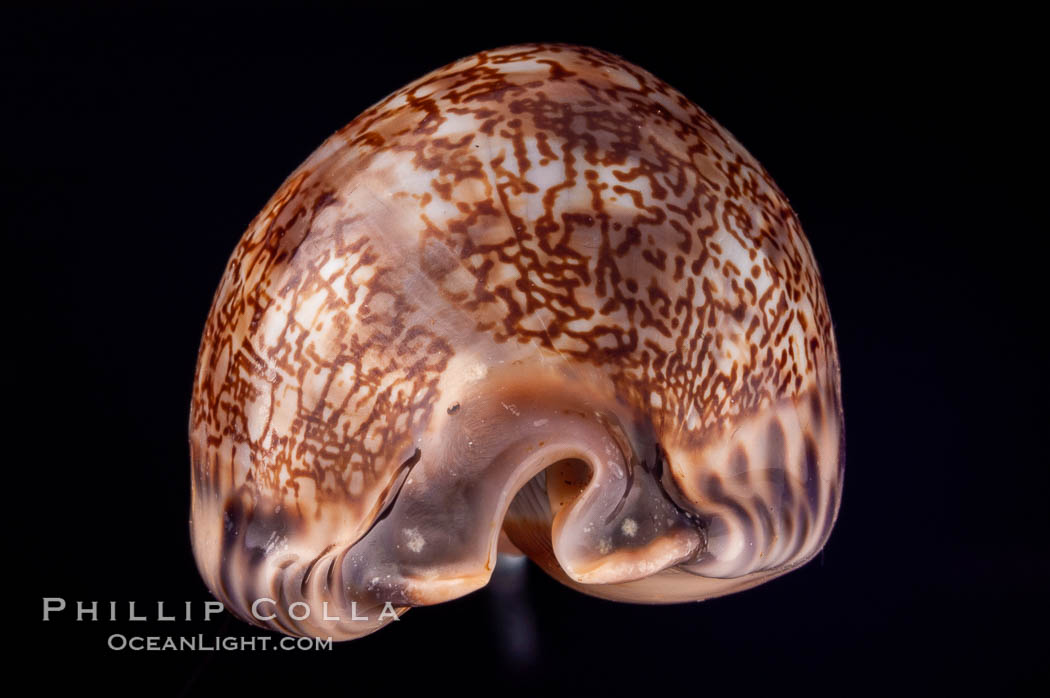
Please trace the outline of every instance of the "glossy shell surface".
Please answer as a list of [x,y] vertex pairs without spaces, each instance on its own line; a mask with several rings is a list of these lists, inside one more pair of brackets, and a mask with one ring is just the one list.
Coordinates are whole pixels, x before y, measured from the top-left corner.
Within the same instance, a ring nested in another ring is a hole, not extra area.
[[686,97],[644,70],[604,51],[565,45],[523,45],[482,52],[441,68],[390,95],[331,137],[294,172],[250,225],[228,263],[203,332],[191,410],[192,540],[200,572],[217,597],[244,619],[289,633],[351,638],[373,631],[406,609],[459,597],[487,583],[502,536],[563,582],[590,594],[626,601],[661,603],[703,599],[752,586],[805,562],[823,546],[838,512],[843,474],[843,428],[837,356],[829,311],[812,251],[788,202],[766,172],[729,133]]

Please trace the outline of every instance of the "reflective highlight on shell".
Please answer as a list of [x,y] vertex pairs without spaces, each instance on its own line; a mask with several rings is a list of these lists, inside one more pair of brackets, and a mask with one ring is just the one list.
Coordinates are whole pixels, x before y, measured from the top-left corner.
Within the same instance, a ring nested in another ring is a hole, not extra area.
[[[502,535],[554,577],[584,593],[623,601],[662,603],[704,599],[753,586],[804,563],[822,547],[837,515],[842,485],[843,431],[838,362],[828,307],[811,249],[788,202],[761,166],[705,112],[648,72],[600,50],[564,45],[524,45],[483,52],[441,68],[390,95],[330,138],[292,174],[248,228],[226,268],[203,333],[191,410],[192,540],[198,567],[212,592],[240,617],[284,632],[350,639],[377,630],[386,603],[402,610],[457,598],[487,584]],[[276,601],[268,621],[254,617],[251,604],[261,597]],[[311,609],[301,621],[287,612],[297,602]]]

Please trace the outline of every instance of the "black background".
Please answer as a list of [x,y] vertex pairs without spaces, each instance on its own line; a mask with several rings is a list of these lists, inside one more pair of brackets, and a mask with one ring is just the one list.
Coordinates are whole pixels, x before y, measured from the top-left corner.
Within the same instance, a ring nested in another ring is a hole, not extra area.
[[[1047,683],[1046,349],[1035,339],[1045,321],[1045,175],[1038,95],[1046,86],[1025,17],[918,17],[886,8],[855,16],[684,13],[648,3],[583,12],[518,5],[412,7],[390,3],[365,7],[300,5],[262,9],[20,10],[3,17],[5,402],[15,415],[7,420],[8,580],[19,649],[45,661],[24,664],[41,688],[100,686],[158,695],[289,689],[357,694],[376,691],[502,693],[525,689],[577,695],[625,691],[838,693],[877,688],[1017,690]],[[245,227],[287,175],[325,138],[375,101],[431,69],[478,50],[532,39],[583,43],[618,53],[674,85],[724,124],[769,170],[797,210],[821,266],[839,341],[847,428],[847,477],[841,516],[827,548],[806,567],[753,590],[700,604],[657,607],[612,604],[574,593],[529,567],[524,592],[535,632],[533,651],[513,658],[497,597],[489,589],[438,607],[416,610],[377,634],[321,652],[119,652],[105,648],[111,633],[252,635],[261,632],[232,619],[188,622],[75,622],[71,611],[42,623],[41,598],[108,602],[137,600],[152,618],[158,599],[178,607],[192,599],[196,618],[209,595],[195,569],[188,542],[189,469],[187,427],[191,382],[201,330],[224,265]]]

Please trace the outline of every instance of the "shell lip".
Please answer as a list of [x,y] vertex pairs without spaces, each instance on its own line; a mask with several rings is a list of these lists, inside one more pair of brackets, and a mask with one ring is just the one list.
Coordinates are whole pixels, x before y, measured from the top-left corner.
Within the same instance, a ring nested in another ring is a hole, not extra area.
[[702,546],[701,536],[691,531],[674,531],[669,534],[636,548],[619,550],[589,562],[559,560],[565,573],[576,582],[583,584],[612,584],[633,581],[644,578],[694,558]]

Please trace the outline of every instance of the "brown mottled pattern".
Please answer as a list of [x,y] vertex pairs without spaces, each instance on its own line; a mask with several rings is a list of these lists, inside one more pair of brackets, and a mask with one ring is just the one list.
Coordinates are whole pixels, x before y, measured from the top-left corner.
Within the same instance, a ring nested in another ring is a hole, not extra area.
[[[457,415],[462,386],[484,383],[487,367],[506,364],[583,366],[606,382],[634,442],[648,435],[665,450],[678,494],[701,516],[732,517],[744,501],[776,489],[746,528],[772,539],[792,534],[793,548],[774,553],[782,566],[819,550],[835,516],[841,477],[841,411],[832,323],[812,252],[786,199],[763,168],[711,117],[661,80],[615,56],[597,50],[563,45],[525,45],[483,52],[448,65],[393,93],[331,137],[289,178],[248,229],[230,260],[204,330],[191,413],[195,551],[208,584],[233,605],[260,588],[230,589],[220,580],[220,528],[243,538],[255,511],[280,519],[282,532],[255,545],[263,558],[290,547],[281,574],[297,559],[313,568],[333,546],[347,549],[370,529],[426,437]],[[724,564],[714,576],[737,576],[766,568]],[[229,512],[234,500],[247,502],[244,523]],[[752,471],[756,462],[774,479],[766,483]],[[807,415],[781,425],[783,411]],[[716,451],[719,467],[707,468],[703,459]],[[754,431],[754,439],[737,444],[737,434]],[[797,492],[785,473],[801,474]]]

